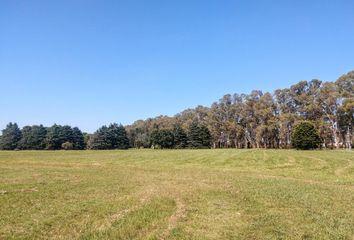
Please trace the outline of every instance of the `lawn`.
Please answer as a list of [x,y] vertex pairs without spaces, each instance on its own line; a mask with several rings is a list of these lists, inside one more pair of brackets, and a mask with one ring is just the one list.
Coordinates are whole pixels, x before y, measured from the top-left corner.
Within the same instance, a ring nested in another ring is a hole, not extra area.
[[354,152],[344,151],[249,150],[228,150],[138,150],[116,151],[0,151],[0,239],[350,239],[354,239]]

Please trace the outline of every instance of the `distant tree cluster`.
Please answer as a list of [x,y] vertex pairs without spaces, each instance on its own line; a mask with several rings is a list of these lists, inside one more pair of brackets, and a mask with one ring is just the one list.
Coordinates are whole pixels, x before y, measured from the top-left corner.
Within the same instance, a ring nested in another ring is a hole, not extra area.
[[[288,148],[295,147],[292,143],[292,133],[296,124],[302,121],[311,122],[320,135],[321,145],[316,142],[316,146],[324,148],[351,148],[353,144],[354,126],[354,71],[350,71],[334,82],[323,82],[319,80],[302,81],[287,88],[276,90],[273,94],[256,90],[248,94],[228,94],[210,107],[199,106],[193,109],[188,109],[172,117],[164,116],[137,121],[126,127],[131,147],[149,147],[157,142],[150,141],[150,135],[154,138],[156,126],[161,129],[173,129],[174,125],[178,125],[186,132],[190,131],[192,123],[197,123],[208,128],[211,135],[211,147],[216,148]],[[190,142],[192,138],[199,138],[199,135],[189,134],[188,147],[201,147]]]
[[138,120],[131,125],[125,126],[114,124],[102,127],[92,134],[84,134],[76,127],[54,125],[48,128],[41,125],[27,126],[20,129],[16,123],[10,123],[2,132],[0,139],[0,149],[6,150],[21,149],[47,149],[51,150],[64,149],[126,149],[130,147],[137,148],[267,148],[288,148],[311,149],[319,147],[324,148],[344,148],[351,149],[354,141],[354,71],[350,71],[333,82],[323,82],[319,80],[301,81],[287,88],[276,90],[273,94],[256,90],[248,94],[228,94],[210,107],[199,106],[193,109],[188,109],[172,117],[162,116],[145,120]]
[[45,127],[42,125],[25,126],[21,130],[16,123],[9,123],[3,131],[2,129],[2,135],[0,141],[0,149],[5,150],[42,150],[46,149],[51,150],[57,150],[61,149],[72,150],[80,150],[85,148],[84,135],[77,127],[72,128],[72,127],[66,125],[64,126],[54,124],[53,126],[49,127]]
[[114,123],[115,124],[110,124],[108,127],[104,126],[97,130],[89,139],[87,144],[87,148],[90,149],[100,150],[109,149],[128,149],[129,147],[129,140],[127,136],[125,128],[121,125]]
[[93,134],[82,133],[80,129],[76,127],[71,127],[67,125],[63,126],[55,124],[50,127],[45,127],[42,125],[24,126],[21,130],[16,123],[9,123],[3,131],[0,140],[0,149],[3,150],[69,150],[96,149],[127,149],[129,146],[129,141],[125,129],[122,125],[112,124],[109,127],[103,126]]
[[160,129],[156,125],[155,128],[151,133],[150,136],[150,144],[154,148],[170,149],[173,148],[177,149],[188,148],[210,148],[211,144],[211,135],[209,130],[207,127],[196,122],[192,122],[187,132],[180,126],[176,125],[171,129],[163,128],[165,129]]

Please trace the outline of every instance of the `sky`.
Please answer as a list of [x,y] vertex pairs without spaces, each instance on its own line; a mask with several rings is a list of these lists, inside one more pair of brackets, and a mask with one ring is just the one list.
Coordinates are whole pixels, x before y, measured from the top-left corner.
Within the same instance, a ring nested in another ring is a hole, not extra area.
[[247,93],[255,89],[272,92],[276,89],[288,87],[301,80],[319,79],[325,81],[334,81],[341,75],[354,69],[354,1],[350,0],[236,0],[232,1],[226,0],[131,0],[127,1],[113,0],[42,0],[0,0],[0,130],[9,122],[17,122],[20,126],[38,124],[49,126],[55,123],[76,126],[87,132],[93,132],[101,126],[113,122],[131,125],[135,120],[162,115],[173,115],[185,109],[200,105],[209,106],[227,93]]

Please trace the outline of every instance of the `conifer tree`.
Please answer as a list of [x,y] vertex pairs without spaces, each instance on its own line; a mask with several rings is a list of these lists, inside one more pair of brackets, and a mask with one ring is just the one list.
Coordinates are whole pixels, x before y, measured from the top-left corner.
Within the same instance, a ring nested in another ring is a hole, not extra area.
[[193,121],[190,126],[189,128],[188,141],[188,146],[191,148],[201,148],[202,146],[202,140],[200,134],[198,123],[195,121]]
[[211,144],[211,142],[212,138],[209,130],[206,126],[202,125],[199,128],[199,134],[201,139],[201,143],[203,148],[210,148]]
[[73,129],[72,127],[72,139],[73,149],[76,150],[81,150],[85,148],[85,145],[84,136],[82,132],[78,127],[74,127]]
[[318,148],[321,142],[321,139],[318,132],[315,127],[311,122],[306,121],[302,121],[295,125],[294,129],[292,133],[292,144],[294,148],[304,150],[314,149]]
[[127,136],[127,133],[124,127],[121,124],[117,126],[115,130],[116,132],[116,140],[115,138],[116,143],[114,147],[117,149],[128,149],[129,147],[129,140]]
[[104,149],[127,149],[129,146],[129,140],[127,136],[125,128],[121,125],[114,123],[115,124],[110,124],[109,127],[105,126],[103,126],[95,132],[88,142],[88,148],[93,149],[103,150]]
[[19,142],[18,147],[19,149],[28,150],[40,150],[45,149],[46,144],[45,143],[46,136],[47,132],[47,129],[42,125],[35,125],[31,126],[26,126],[21,129],[22,137],[20,141]]
[[180,149],[185,148],[186,148],[188,143],[188,139],[187,135],[181,126],[177,125],[176,125],[173,130],[174,140],[174,148]]
[[12,123],[10,122],[2,132],[2,135],[0,145],[0,149],[5,150],[13,150],[17,148],[18,146],[18,144],[21,139],[21,131],[16,123]]

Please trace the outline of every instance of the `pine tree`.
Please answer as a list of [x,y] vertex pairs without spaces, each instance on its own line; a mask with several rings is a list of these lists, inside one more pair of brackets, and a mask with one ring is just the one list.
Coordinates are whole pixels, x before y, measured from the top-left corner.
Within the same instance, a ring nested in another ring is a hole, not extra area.
[[74,127],[73,129],[72,127],[72,139],[73,149],[76,150],[81,150],[85,148],[84,136],[80,129],[78,127]]
[[103,126],[95,132],[88,142],[88,148],[91,149],[96,149],[100,150],[107,149],[127,149],[129,146],[129,140],[127,136],[125,128],[121,125],[114,123],[115,124],[110,124],[109,127],[105,126]]
[[190,148],[210,148],[212,138],[209,130],[205,125],[201,125],[199,124],[195,121],[193,121],[191,125],[190,124],[188,139],[189,139],[188,144]]
[[90,138],[88,142],[88,148],[90,149],[99,150],[110,149],[110,146],[108,141],[106,141],[107,139],[107,134],[108,130],[107,126],[103,126],[97,130]]
[[168,129],[163,129],[161,130],[160,131],[160,144],[161,148],[173,148],[174,144],[174,136],[172,131]]
[[188,146],[191,148],[201,148],[203,147],[203,143],[202,138],[200,134],[200,129],[198,123],[195,121],[193,121],[190,126],[189,128],[188,141]]
[[116,130],[116,144],[115,148],[120,149],[128,149],[129,147],[129,140],[127,136],[127,133],[123,125],[119,124]]
[[211,144],[211,142],[212,138],[209,130],[206,126],[202,125],[199,128],[199,134],[201,139],[201,143],[203,148],[210,148]]
[[306,121],[302,121],[295,125],[294,129],[292,133],[292,139],[291,139],[293,147],[297,149],[305,150],[314,149],[318,148],[321,142],[321,139],[318,132],[315,127],[311,122]]
[[45,141],[46,143],[46,149],[51,150],[57,150],[61,149],[62,142],[63,143],[65,142],[61,140],[60,126],[55,124],[53,126],[49,127],[47,133]]
[[20,141],[19,140],[18,148],[21,149],[26,150],[24,149],[31,150],[41,150],[45,149],[45,140],[47,132],[46,128],[41,125],[35,125],[31,126],[26,126],[21,129],[22,137]]
[[177,125],[176,125],[173,130],[174,140],[174,147],[178,149],[186,148],[188,143],[188,139],[187,135],[181,126]]
[[158,128],[154,128],[156,129],[153,129],[150,135],[150,146],[154,148],[160,148],[161,146],[160,147],[161,139],[160,132]]
[[19,142],[17,147],[22,150],[27,150],[32,149],[32,143],[31,145],[32,137],[32,133],[31,135],[32,127],[30,126],[26,126],[22,128],[21,133],[21,138]]
[[18,144],[21,139],[21,131],[16,123],[12,123],[10,122],[2,132],[1,142],[0,143],[0,149],[5,150],[13,150],[17,148]]

